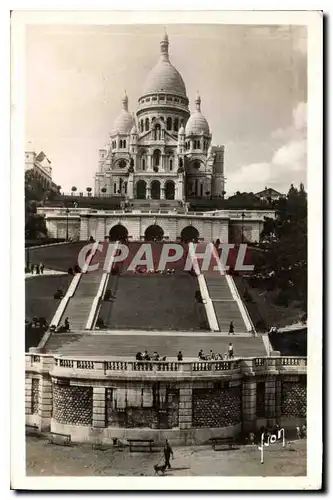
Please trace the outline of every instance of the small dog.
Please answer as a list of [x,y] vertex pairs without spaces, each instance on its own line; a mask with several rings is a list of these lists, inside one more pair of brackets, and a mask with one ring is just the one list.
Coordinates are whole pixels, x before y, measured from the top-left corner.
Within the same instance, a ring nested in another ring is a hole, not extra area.
[[155,475],[159,473],[160,471],[163,475],[165,473],[166,467],[165,465],[154,465]]

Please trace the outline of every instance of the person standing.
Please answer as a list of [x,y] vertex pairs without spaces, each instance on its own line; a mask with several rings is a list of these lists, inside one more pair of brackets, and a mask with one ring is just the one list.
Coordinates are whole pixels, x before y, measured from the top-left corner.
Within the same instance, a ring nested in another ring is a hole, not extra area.
[[228,350],[228,354],[230,359],[234,357],[234,353],[233,344],[231,343],[229,343]]
[[234,330],[234,328],[233,321],[231,321],[229,327],[229,336],[230,334],[235,335]]
[[170,457],[174,458],[173,450],[172,449],[167,439],[166,440],[164,450],[165,464],[164,464],[166,468],[171,469],[170,458]]
[[44,264],[41,262],[39,266],[40,270],[40,273],[43,274],[44,270]]

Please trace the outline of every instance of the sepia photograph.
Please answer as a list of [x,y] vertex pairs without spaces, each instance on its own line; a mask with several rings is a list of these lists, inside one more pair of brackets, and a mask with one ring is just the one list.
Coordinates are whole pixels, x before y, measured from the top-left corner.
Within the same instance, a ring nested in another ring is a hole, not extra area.
[[322,177],[322,16],[320,12],[80,12],[21,12],[12,13],[12,191],[20,200],[11,222],[22,267],[12,275],[14,294],[23,303],[12,314],[12,350],[17,396],[11,419],[18,418],[23,436],[12,436],[13,457],[12,464],[13,487],[29,489],[201,489],[320,489],[322,468],[321,403],[322,366],[321,277],[312,281],[317,263],[310,246],[314,243],[316,227],[321,226]]

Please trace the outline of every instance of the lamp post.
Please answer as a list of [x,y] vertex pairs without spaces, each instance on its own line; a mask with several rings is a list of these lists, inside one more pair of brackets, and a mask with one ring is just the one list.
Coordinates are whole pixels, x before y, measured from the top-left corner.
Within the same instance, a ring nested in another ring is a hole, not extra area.
[[245,214],[243,211],[241,215],[242,221],[241,236],[241,241],[243,244],[244,240],[244,222]]
[[70,210],[67,207],[66,212],[66,241],[68,242],[68,218]]

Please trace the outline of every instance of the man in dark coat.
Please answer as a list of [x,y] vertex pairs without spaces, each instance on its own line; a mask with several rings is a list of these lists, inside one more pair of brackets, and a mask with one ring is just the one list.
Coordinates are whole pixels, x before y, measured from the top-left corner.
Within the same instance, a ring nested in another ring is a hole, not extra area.
[[167,439],[166,440],[164,448],[165,466],[165,467],[169,469],[171,468],[170,459],[170,457],[171,455],[173,460],[174,456],[173,451]]

